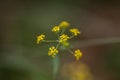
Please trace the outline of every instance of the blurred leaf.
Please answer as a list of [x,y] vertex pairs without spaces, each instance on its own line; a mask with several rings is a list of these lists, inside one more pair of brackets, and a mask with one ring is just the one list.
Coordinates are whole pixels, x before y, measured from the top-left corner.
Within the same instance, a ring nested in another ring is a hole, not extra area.
[[98,39],[84,40],[74,41],[71,43],[74,44],[72,43],[75,42],[74,45],[78,45],[78,42],[80,44],[79,47],[83,47],[96,45],[100,45],[114,43],[120,43],[120,37],[116,37],[112,38],[108,38]]
[[119,72],[120,74],[120,44],[113,44],[112,46],[108,48],[108,50],[107,54],[105,58],[107,62],[106,61],[107,67],[110,71]]
[[43,72],[44,71],[46,70],[44,70],[42,71],[37,65],[30,63],[28,60],[21,56],[22,57],[18,56],[14,56],[10,55],[12,56],[6,56],[3,62],[0,66],[0,80],[51,80],[51,79],[50,75],[49,77],[47,73]]

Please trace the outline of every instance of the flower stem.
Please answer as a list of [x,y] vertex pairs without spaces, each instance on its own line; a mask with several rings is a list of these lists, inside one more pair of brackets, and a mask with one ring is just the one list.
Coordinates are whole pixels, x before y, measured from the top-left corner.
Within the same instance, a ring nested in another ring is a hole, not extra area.
[[73,55],[74,54],[72,50],[68,48],[67,48],[69,52]]
[[60,42],[59,42],[56,47],[57,50],[60,44]]
[[66,28],[63,28],[60,34],[61,35],[65,32]]
[[69,39],[73,38],[74,36],[73,34],[72,37],[71,35]]

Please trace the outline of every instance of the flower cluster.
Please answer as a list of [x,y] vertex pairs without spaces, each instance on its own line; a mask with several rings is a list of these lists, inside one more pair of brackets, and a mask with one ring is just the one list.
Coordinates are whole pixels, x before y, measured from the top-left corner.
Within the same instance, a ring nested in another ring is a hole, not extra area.
[[55,26],[54,28],[53,26],[52,32],[59,32],[60,31],[60,27],[59,26]]
[[49,48],[48,56],[49,55],[53,57],[58,53],[58,50],[53,46]]
[[57,55],[59,51],[58,48],[59,50],[59,46],[63,46],[67,48],[69,52],[73,54],[73,55],[78,61],[82,56],[82,52],[78,49],[74,51],[72,51],[69,47],[69,42],[68,41],[72,38],[79,35],[81,33],[77,28],[73,28],[69,29],[69,31],[71,34],[72,35],[68,35],[64,33],[65,31],[70,25],[68,22],[64,21],[63,20],[60,24],[54,27],[53,27],[51,31],[57,34],[58,35],[58,39],[56,40],[45,40],[45,36],[46,35],[42,34],[38,36],[37,37],[37,44],[41,43],[42,42],[57,42],[56,46],[53,46],[49,48],[48,53],[49,56],[55,57],[55,55]]
[[68,35],[64,34],[63,33],[60,37],[59,42],[62,43],[67,42],[70,37]]
[[44,34],[40,34],[42,35],[37,36],[37,42],[36,43],[38,44],[44,40],[45,39],[45,35]]
[[70,28],[70,32],[75,36],[78,36],[76,35],[80,34],[79,30],[75,28],[71,29]]
[[81,59],[82,55],[82,52],[78,49],[79,50],[75,50],[74,54],[75,53],[74,55],[78,61],[80,57]]
[[63,21],[58,25],[62,28],[65,28],[70,26],[70,24],[68,22],[64,21]]

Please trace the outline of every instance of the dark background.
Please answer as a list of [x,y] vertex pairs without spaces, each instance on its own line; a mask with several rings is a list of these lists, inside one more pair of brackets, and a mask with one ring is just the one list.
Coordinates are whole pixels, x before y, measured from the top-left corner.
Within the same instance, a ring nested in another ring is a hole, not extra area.
[[[120,75],[119,77],[120,71],[120,4],[119,0],[1,0],[0,3],[0,45],[0,80],[53,80],[53,67],[52,58],[47,55],[48,49],[51,44],[46,44],[36,45],[36,36],[42,33],[46,34],[48,39],[54,39],[52,32],[50,32],[52,27],[58,24],[64,20],[70,22],[72,27],[77,27],[82,33],[79,37],[74,39],[74,49],[80,48],[83,53],[83,57],[78,61],[75,60],[73,56],[71,56],[67,51],[63,52],[60,52],[60,61],[55,63],[59,65],[57,73],[55,80],[111,80],[120,80]],[[61,54],[63,53],[67,53],[69,54]],[[81,69],[81,67],[84,63],[84,65]]]

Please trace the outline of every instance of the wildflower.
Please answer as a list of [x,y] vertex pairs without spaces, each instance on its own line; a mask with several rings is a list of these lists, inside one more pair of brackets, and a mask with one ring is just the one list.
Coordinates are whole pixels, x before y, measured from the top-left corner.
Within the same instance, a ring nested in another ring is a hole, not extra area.
[[62,34],[60,37],[60,38],[59,42],[62,43],[67,42],[67,41],[70,37],[68,35]]
[[78,49],[76,51],[75,49],[74,56],[75,56],[77,60],[80,60],[78,59],[82,57],[82,52]]
[[70,32],[75,36],[76,36],[81,33],[80,32],[78,29],[74,28],[69,30],[71,31]]
[[36,43],[38,44],[42,42],[48,43],[46,42],[52,43],[53,42],[57,43],[55,48],[54,46],[53,46],[49,48],[48,55],[48,56],[52,56],[54,58],[59,51],[58,52],[58,48],[61,47],[62,50],[68,49],[69,52],[73,54],[73,55],[78,61],[82,56],[82,52],[78,49],[73,52],[70,48],[69,50],[69,44],[70,46],[69,41],[70,39],[76,36],[81,33],[77,28],[73,28],[69,30],[72,35],[70,36],[69,36],[66,34],[64,34],[67,27],[71,26],[70,25],[68,22],[64,21],[62,21],[58,26],[54,26],[51,31],[57,34],[57,39],[55,40],[46,40],[45,37],[47,37],[43,34],[42,34],[38,36],[37,37],[37,42]]
[[58,50],[53,46],[49,48],[49,50],[48,55],[53,57],[54,59],[54,57],[58,52]]
[[37,42],[36,43],[38,44],[44,40],[45,39],[45,35],[44,34],[40,34],[42,35],[37,36]]
[[59,26],[55,26],[54,28],[53,26],[52,32],[59,32],[60,31],[60,27]]
[[71,25],[67,22],[66,21],[62,21],[59,25],[61,27],[65,28],[70,26]]

